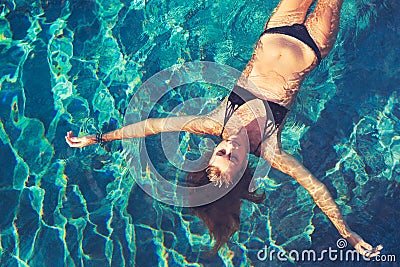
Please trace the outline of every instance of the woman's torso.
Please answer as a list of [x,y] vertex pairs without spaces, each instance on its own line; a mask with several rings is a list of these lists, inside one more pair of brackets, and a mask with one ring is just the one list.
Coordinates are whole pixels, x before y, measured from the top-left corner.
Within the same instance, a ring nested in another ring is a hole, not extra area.
[[[243,73],[242,78],[238,81],[238,85],[247,89],[260,99],[250,101],[239,108],[227,123],[223,138],[225,139],[238,130],[240,124],[247,129],[252,149],[256,149],[262,140],[262,135],[267,117],[262,99],[274,102],[288,108],[292,105],[301,83],[305,77],[317,64],[316,56],[312,49],[302,42],[293,37],[281,34],[263,34],[257,44],[252,57]],[[215,111],[210,114],[210,117],[219,122],[218,128],[214,125],[213,129],[210,129],[210,134],[219,135],[224,128],[225,110],[228,100],[228,96]]]
[[281,34],[265,34],[261,36],[255,48],[252,59],[249,62],[244,72],[246,78],[247,86],[253,93],[262,99],[268,100],[289,108],[293,102],[298,91],[300,85],[307,73],[311,71],[316,65],[316,57],[311,48],[299,40],[293,37]]

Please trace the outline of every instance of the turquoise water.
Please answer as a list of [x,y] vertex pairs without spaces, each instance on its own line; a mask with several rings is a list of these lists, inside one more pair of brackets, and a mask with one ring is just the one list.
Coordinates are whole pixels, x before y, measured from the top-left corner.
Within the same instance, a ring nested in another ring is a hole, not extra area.
[[[205,259],[199,250],[211,243],[205,225],[185,209],[161,204],[144,193],[136,184],[126,165],[121,142],[89,147],[82,150],[68,148],[63,137],[67,131],[86,133],[105,132],[122,126],[124,113],[131,98],[143,82],[159,71],[176,64],[199,60],[215,61],[242,70],[251,55],[252,48],[277,1],[132,1],[15,1],[0,1],[0,84],[0,154],[0,266],[292,266],[290,262],[260,261],[256,255],[265,245],[276,250],[309,249],[320,251],[335,246],[339,236],[336,230],[316,206],[307,192],[290,178],[275,171],[270,171],[266,202],[259,205],[243,202],[240,231],[216,256]],[[303,84],[297,103],[292,109],[283,136],[285,149],[299,158],[327,186],[339,205],[350,226],[370,243],[384,245],[383,254],[395,254],[399,265],[400,257],[399,211],[400,205],[400,106],[399,102],[400,62],[400,7],[397,1],[346,1],[343,7],[340,33],[335,47],[331,53]],[[159,136],[146,138],[155,160],[166,173],[175,176],[177,172],[165,163],[159,152]],[[168,116],[173,99],[159,104],[153,115],[159,117]],[[184,88],[178,88],[175,95],[178,102],[194,96]],[[365,266],[365,262],[326,262],[327,266]],[[216,100],[226,95],[227,91],[210,90],[207,94]],[[189,141],[182,139],[182,146],[198,143],[199,137],[191,136]],[[203,91],[200,87],[192,93],[200,97]],[[303,262],[303,266],[317,263]]]

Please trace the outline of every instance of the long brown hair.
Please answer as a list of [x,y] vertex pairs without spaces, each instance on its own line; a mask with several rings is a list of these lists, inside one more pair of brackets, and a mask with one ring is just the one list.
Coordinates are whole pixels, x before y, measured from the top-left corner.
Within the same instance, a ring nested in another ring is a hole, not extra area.
[[[201,206],[189,208],[207,225],[210,235],[215,241],[213,248],[209,251],[210,255],[214,255],[230,238],[239,228],[240,220],[240,210],[243,199],[259,204],[265,200],[265,193],[260,194],[256,191],[250,193],[248,190],[252,177],[252,172],[251,167],[247,166],[239,182],[223,197],[211,203]],[[204,170],[202,171],[189,173],[187,177],[187,182],[189,186],[201,186],[210,183],[207,172],[208,171]]]

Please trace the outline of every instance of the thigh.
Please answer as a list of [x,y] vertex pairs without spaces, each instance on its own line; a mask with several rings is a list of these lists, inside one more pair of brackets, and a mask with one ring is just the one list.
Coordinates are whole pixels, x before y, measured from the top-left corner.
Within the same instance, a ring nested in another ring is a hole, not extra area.
[[265,29],[282,26],[287,26],[292,25],[297,23],[300,24],[304,23],[305,17],[306,19],[307,12],[310,6],[315,0],[282,0],[275,9],[272,14],[270,18],[265,25]]
[[305,25],[311,36],[319,48],[321,53],[323,59],[330,51],[334,45],[339,28],[340,16],[340,10],[343,0],[338,0],[334,1],[330,0],[320,0],[316,6],[314,12],[306,19]]

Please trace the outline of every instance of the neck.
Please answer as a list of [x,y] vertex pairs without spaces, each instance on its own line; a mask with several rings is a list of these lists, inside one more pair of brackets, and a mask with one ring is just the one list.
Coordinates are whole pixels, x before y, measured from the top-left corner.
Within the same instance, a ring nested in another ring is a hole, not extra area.
[[243,138],[244,135],[246,135],[245,127],[235,128],[230,125],[227,127],[225,127],[225,130],[222,137],[223,137],[224,140],[229,140],[233,138]]

